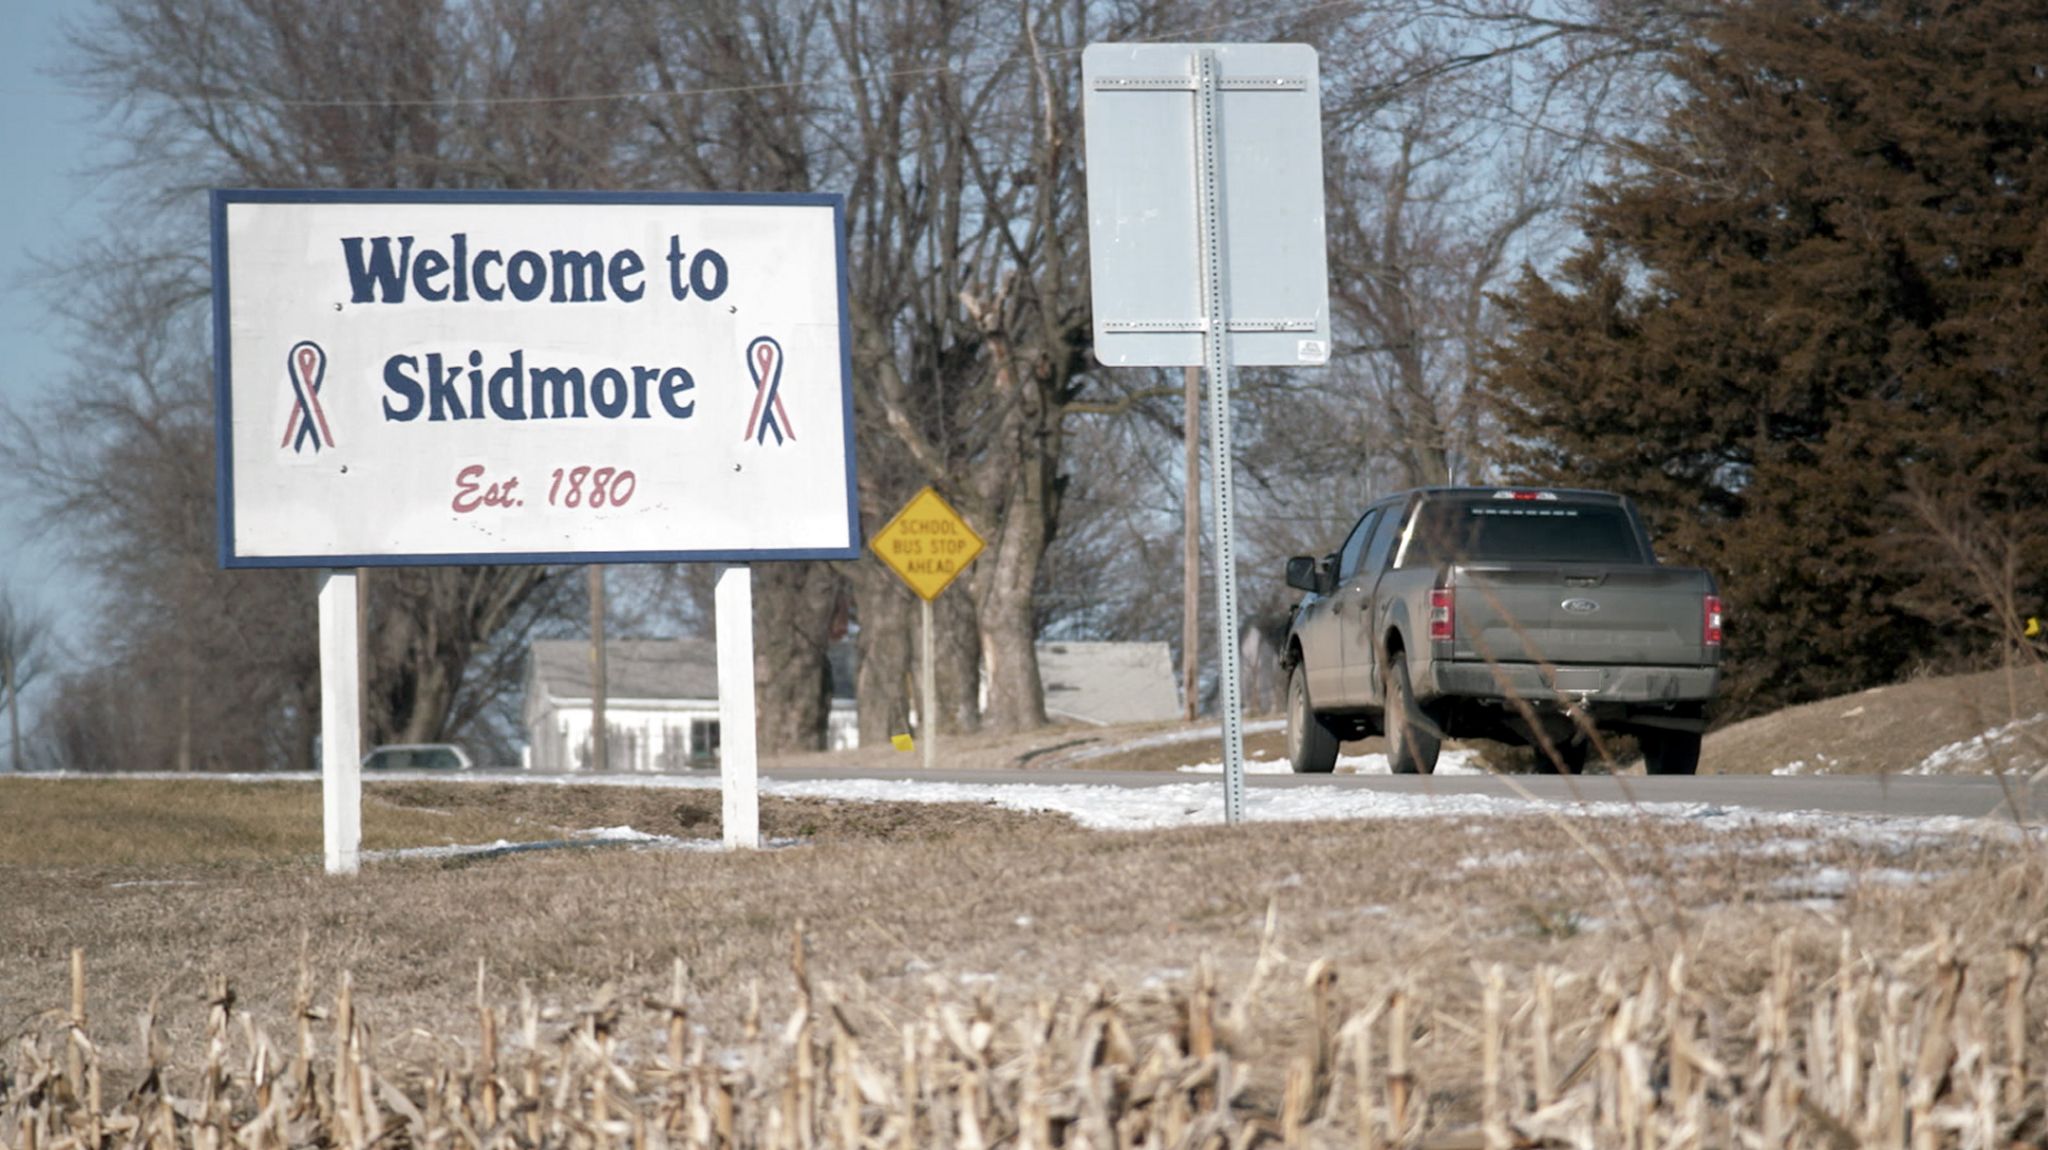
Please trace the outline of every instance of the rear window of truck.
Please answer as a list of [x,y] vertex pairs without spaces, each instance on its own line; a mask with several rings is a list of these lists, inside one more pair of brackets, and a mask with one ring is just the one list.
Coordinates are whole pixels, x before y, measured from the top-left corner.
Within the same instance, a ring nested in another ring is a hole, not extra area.
[[1490,500],[1485,502],[1432,502],[1421,507],[1398,564],[1403,567],[1429,566],[1444,562],[1582,562],[1637,563],[1648,562],[1631,523],[1621,507],[1611,504]]

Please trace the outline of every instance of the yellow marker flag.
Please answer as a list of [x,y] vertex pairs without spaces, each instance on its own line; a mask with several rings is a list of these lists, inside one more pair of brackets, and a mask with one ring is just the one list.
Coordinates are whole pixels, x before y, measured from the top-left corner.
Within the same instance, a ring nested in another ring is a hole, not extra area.
[[914,749],[914,741],[912,736],[908,734],[896,734],[891,737],[891,744],[898,751],[908,752]]
[[2039,638],[2043,633],[2043,625],[2039,617],[2029,617],[2024,628],[2024,635],[2028,638]]

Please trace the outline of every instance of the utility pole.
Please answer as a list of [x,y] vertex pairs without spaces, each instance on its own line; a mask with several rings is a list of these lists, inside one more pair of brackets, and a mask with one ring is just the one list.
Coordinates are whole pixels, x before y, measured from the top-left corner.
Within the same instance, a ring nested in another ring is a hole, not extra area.
[[592,563],[588,568],[590,609],[592,688],[591,768],[601,772],[609,769],[606,709],[607,683],[605,623],[606,607],[604,567]]

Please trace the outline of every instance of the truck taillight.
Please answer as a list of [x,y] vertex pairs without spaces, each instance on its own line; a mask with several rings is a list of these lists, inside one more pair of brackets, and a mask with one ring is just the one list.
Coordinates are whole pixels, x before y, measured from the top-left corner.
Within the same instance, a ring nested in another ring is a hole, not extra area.
[[1453,592],[1447,589],[1431,590],[1430,599],[1429,636],[1432,641],[1451,641],[1454,637],[1454,621]]
[[1721,646],[1723,639],[1723,617],[1721,600],[1716,595],[1705,595],[1703,606],[1703,644],[1712,647]]

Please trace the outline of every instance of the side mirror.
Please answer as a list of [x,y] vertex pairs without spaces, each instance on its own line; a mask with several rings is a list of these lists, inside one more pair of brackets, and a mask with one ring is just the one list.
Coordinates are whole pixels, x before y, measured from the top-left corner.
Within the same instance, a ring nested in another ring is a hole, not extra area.
[[1308,556],[1295,556],[1287,561],[1285,584],[1291,588],[1314,593],[1321,593],[1323,589],[1317,560]]

